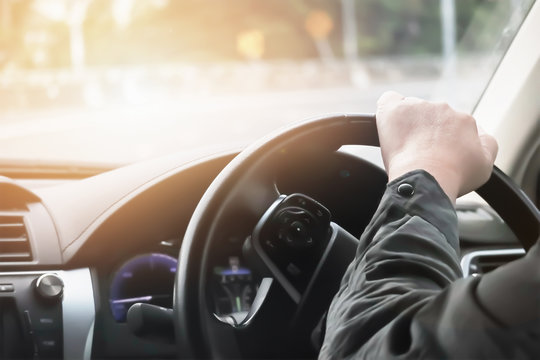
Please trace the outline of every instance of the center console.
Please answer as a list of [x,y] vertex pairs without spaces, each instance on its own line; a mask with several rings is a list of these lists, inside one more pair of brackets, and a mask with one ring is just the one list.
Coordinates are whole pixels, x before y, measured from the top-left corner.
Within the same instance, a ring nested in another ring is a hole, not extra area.
[[45,359],[49,358],[60,359],[90,359],[95,313],[94,300],[91,277],[89,269],[77,269],[66,271],[46,271],[8,272],[0,273],[0,359]]

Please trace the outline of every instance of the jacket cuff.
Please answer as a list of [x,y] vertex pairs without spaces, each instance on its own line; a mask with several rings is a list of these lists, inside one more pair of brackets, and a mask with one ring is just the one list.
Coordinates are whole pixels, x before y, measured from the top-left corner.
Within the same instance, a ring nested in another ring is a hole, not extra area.
[[387,199],[403,208],[408,213],[412,216],[418,216],[424,219],[438,229],[444,236],[459,256],[459,241],[456,211],[452,203],[433,176],[426,171],[418,169],[407,173],[389,182],[383,200]]

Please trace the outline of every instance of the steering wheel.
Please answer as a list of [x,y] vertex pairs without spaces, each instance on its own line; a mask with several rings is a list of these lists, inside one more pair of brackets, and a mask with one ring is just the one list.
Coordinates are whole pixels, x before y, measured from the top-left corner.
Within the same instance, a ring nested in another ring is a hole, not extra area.
[[[316,350],[310,344],[312,330],[323,315],[338,288],[341,277],[355,253],[356,240],[338,225],[330,222],[330,215],[323,205],[302,194],[281,195],[276,188],[274,178],[276,168],[292,154],[302,153],[314,159],[322,154],[334,152],[343,145],[360,145],[379,146],[374,115],[340,115],[315,119],[291,126],[259,141],[244,150],[225,167],[209,187],[196,208],[186,231],[180,252],[174,299],[174,315],[177,344],[182,351],[178,356],[192,358],[255,358],[316,357]],[[242,319],[221,318],[214,313],[208,285],[211,277],[210,265],[217,254],[227,248],[227,238],[246,235],[243,251],[264,277],[258,290],[249,313]],[[540,213],[524,193],[498,168],[494,168],[491,179],[476,192],[503,218],[527,251],[536,241],[540,233]],[[289,269],[290,259],[301,264],[300,269]],[[295,277],[297,270],[301,272],[301,276]]]

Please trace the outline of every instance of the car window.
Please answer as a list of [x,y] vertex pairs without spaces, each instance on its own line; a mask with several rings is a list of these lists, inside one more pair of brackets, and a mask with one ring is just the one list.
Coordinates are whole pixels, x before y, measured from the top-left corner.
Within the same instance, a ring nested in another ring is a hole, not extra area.
[[124,164],[176,151],[223,148],[245,144],[285,124],[328,113],[356,112],[374,112],[376,99],[384,90],[393,89],[411,96],[445,100],[462,111],[472,111],[532,5],[533,0],[406,0],[296,0],[280,1],[246,0],[213,1],[209,0],[0,0],[0,163],[62,163],[72,164],[95,163]]

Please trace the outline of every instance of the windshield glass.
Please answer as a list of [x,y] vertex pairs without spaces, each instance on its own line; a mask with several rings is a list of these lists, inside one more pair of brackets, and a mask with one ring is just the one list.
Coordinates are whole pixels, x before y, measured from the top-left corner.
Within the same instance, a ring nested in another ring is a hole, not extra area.
[[217,1],[207,0],[0,0],[0,163],[80,164],[91,163],[123,164],[178,151],[216,150],[244,145],[285,124],[328,113],[374,112],[376,99],[384,90],[393,89],[411,96],[443,100],[463,111],[471,112],[532,5],[533,0],[407,0],[290,0],[286,1],[242,0]]

